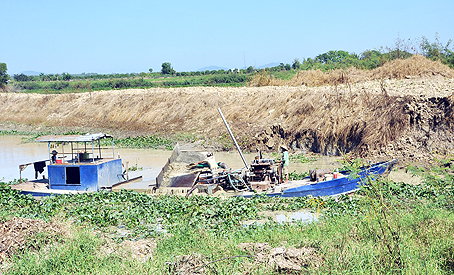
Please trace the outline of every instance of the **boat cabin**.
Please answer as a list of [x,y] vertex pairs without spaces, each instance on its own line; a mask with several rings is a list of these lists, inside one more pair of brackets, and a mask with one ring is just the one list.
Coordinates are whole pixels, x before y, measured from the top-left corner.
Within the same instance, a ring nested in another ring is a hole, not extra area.
[[[109,188],[118,183],[124,180],[122,172],[122,162],[120,158],[115,158],[115,152],[114,148],[113,137],[102,133],[96,134],[44,136],[39,137],[35,141],[48,143],[49,159],[48,171],[49,189],[58,190],[87,191],[96,191]],[[106,144],[112,145],[106,149]],[[107,142],[103,141],[107,138]]]

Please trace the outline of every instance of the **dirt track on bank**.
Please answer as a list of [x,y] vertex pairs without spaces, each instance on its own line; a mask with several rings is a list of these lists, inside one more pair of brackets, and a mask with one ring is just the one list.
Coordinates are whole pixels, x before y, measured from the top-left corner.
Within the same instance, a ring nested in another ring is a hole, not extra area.
[[231,143],[217,109],[221,109],[243,148],[269,150],[277,150],[280,144],[288,144],[293,150],[329,154],[351,153],[357,156],[376,158],[396,157],[404,160],[419,161],[428,159],[435,154],[448,155],[454,153],[454,118],[453,107],[454,79],[434,73],[430,76],[409,75],[401,79],[381,79],[316,87],[300,86],[230,87],[215,87],[165,88],[103,91],[75,94],[48,94],[1,93],[0,124],[5,125],[28,125],[34,129],[49,127],[62,127],[72,129],[101,129],[117,133],[142,135],[159,133],[171,136],[177,134],[193,134],[204,140],[209,140],[204,145],[216,145],[218,149],[231,149]]

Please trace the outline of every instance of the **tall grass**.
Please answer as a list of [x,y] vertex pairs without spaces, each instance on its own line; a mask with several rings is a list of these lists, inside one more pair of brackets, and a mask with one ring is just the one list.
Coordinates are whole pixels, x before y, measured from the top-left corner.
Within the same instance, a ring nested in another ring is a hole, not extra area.
[[420,55],[415,55],[407,59],[398,59],[390,61],[379,67],[372,70],[362,70],[352,67],[345,69],[336,69],[325,72],[319,69],[315,70],[305,70],[299,71],[296,75],[289,79],[283,79],[267,74],[264,70],[260,73],[255,75],[250,82],[249,86],[280,86],[284,85],[291,86],[300,86],[298,85],[313,86],[350,84],[374,80],[387,79],[402,79],[411,76],[431,76],[438,75],[449,78],[454,78],[454,70],[438,61],[433,61]]

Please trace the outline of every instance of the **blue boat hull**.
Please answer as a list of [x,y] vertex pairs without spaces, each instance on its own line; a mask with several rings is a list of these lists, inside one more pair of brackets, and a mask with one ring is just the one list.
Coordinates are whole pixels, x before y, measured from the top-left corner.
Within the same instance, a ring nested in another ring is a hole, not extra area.
[[[319,182],[311,184],[298,186],[299,187],[290,188],[278,193],[268,193],[265,195],[273,197],[275,196],[286,197],[297,197],[312,196],[316,197],[323,196],[330,196],[353,192],[358,190],[364,179],[368,176],[372,180],[374,180],[381,175],[395,164],[397,160],[390,161],[377,163],[360,169],[362,170],[354,177],[349,175],[349,171],[344,171],[341,173],[348,176],[345,177]],[[306,183],[308,178],[305,177]]]

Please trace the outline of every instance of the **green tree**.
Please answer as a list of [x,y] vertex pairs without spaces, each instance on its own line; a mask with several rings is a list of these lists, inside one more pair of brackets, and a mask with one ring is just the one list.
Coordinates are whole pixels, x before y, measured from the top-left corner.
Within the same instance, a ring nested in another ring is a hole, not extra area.
[[72,79],[72,76],[68,73],[64,73],[66,72],[62,73],[62,79],[66,81],[68,81]]
[[153,69],[151,67],[149,70],[149,73],[152,73],[153,71]]
[[293,60],[292,67],[295,71],[296,70],[301,68],[301,64],[298,58],[296,58]]
[[351,57],[351,55],[346,51],[338,50],[340,51],[331,51],[319,55],[315,58],[317,62],[319,62],[323,64],[332,63],[339,63],[345,60],[349,57]]
[[382,57],[385,61],[388,61],[398,59],[404,59],[409,58],[413,55],[410,52],[401,50],[399,49],[394,49],[396,50],[391,50],[388,52],[383,54]]
[[452,68],[454,65],[454,52],[449,49],[452,42],[451,38],[445,45],[440,42],[437,33],[436,35],[435,42],[431,43],[429,41],[426,37],[422,36],[420,45],[423,55],[428,58],[434,60],[439,60],[443,63],[451,66]]
[[378,67],[382,65],[382,55],[379,51],[375,50],[367,50],[363,52],[362,52],[360,56],[361,64],[361,68],[368,69],[373,69]]
[[7,64],[5,63],[0,63],[0,87],[2,87],[6,85],[9,79],[9,75],[7,73]]
[[30,80],[29,76],[26,75],[22,73],[21,74],[17,74],[13,75],[14,80],[19,82],[23,82],[28,81]]
[[175,71],[172,67],[171,63],[167,62],[163,62],[165,63],[162,63],[162,67],[161,72],[163,75],[170,75],[168,74],[172,75],[176,72]]

